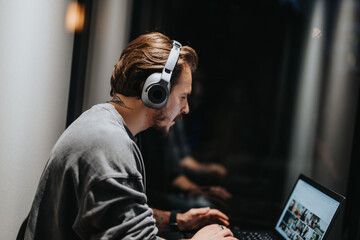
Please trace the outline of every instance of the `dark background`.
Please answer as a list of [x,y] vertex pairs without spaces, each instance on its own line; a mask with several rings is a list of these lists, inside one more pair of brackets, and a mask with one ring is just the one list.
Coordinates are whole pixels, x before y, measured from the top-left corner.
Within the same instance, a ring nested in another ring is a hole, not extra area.
[[[284,190],[285,172],[289,158],[290,143],[296,96],[300,71],[300,57],[305,47],[304,35],[311,17],[311,11],[314,1],[289,1],[283,0],[237,1],[209,0],[211,1],[135,0],[133,7],[133,14],[130,40],[141,34],[152,31],[159,31],[184,44],[192,46],[199,53],[199,67],[193,78],[193,93],[190,100],[190,114],[185,119],[186,130],[193,154],[201,162],[217,162],[225,165],[229,170],[228,181],[223,184],[235,195],[229,211],[225,212],[231,217],[233,223],[248,228],[272,228],[284,203]],[[347,201],[347,207],[342,210],[341,216],[346,215],[345,220],[341,217],[336,223],[337,227],[329,238],[358,239],[359,216],[353,212],[357,208],[359,179],[350,171],[348,186],[343,186],[343,191],[353,196]],[[325,56],[323,56],[324,68],[329,67],[328,57],[333,39],[339,1],[327,1],[325,17],[327,34],[324,42]],[[358,150],[353,150],[351,162],[349,168],[357,166]],[[359,149],[359,133],[354,135],[353,149]]]
[[[306,43],[305,36],[308,29],[314,3],[322,0],[254,0],[250,1],[236,0],[132,0],[133,6],[129,41],[146,32],[159,31],[178,41],[195,49],[199,56],[199,67],[193,78],[193,91],[190,101],[190,113],[185,119],[187,138],[194,156],[201,162],[216,162],[225,165],[229,171],[227,179],[223,184],[233,193],[234,199],[226,213],[230,215],[232,223],[248,228],[259,228],[267,229],[273,227],[286,197],[286,171],[289,163],[292,131],[296,107],[295,103],[299,86],[300,66]],[[336,159],[337,170],[346,179],[339,182],[324,170],[313,171],[310,177],[319,178],[326,176],[337,185],[336,190],[346,196],[346,205],[342,210],[331,234],[328,239],[343,239],[349,240],[360,239],[360,193],[359,160],[360,138],[360,111],[357,107],[352,134],[349,159]],[[85,79],[86,53],[89,37],[89,29],[85,27],[85,32],[75,35],[73,65],[71,80],[71,89],[69,99],[69,106],[82,105],[82,88],[77,85]],[[328,73],[338,15],[339,6],[346,0],[323,0],[326,4],[324,15],[324,52],[322,58],[324,78],[320,80],[323,87],[327,85]],[[359,0],[354,0],[355,23],[353,31],[354,39],[352,52],[358,59],[360,30],[359,22]],[[320,106],[327,106],[321,91],[317,131],[317,136],[321,136],[323,110]],[[357,59],[355,65],[349,68],[349,81],[359,81],[359,63]],[[69,107],[68,124],[81,113],[80,107],[73,111]],[[80,0],[87,2],[86,6],[91,9],[92,1]],[[356,106],[360,106],[359,93]],[[314,152],[314,158],[320,157]]]

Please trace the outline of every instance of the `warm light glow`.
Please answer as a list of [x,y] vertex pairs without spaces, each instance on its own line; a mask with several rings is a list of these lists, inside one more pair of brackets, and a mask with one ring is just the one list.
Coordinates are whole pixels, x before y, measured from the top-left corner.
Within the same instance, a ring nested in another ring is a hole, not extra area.
[[76,2],[71,2],[73,3],[70,3],[67,10],[66,19],[66,29],[71,32],[78,32],[83,30],[85,19],[85,9],[84,5]]

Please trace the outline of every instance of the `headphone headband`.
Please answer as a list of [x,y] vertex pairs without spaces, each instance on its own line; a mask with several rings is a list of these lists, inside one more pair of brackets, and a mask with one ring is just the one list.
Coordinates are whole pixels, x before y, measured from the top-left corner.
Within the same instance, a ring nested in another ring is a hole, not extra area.
[[172,73],[175,67],[179,57],[181,48],[182,46],[180,43],[174,40],[172,40],[173,46],[171,50],[168,58],[164,68],[163,67],[162,75],[161,79],[164,80],[169,83],[171,78]]

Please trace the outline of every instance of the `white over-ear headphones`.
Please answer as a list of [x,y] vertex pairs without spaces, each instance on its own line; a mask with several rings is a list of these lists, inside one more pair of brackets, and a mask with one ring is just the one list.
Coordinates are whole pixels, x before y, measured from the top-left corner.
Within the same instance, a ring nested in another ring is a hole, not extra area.
[[147,107],[154,108],[160,108],[164,106],[169,96],[170,92],[170,82],[172,74],[178,60],[180,52],[182,46],[178,41],[172,40],[173,46],[171,50],[168,58],[164,68],[163,67],[162,73],[154,73],[149,76],[145,81],[144,85],[142,89],[142,93],[141,97],[142,101]]

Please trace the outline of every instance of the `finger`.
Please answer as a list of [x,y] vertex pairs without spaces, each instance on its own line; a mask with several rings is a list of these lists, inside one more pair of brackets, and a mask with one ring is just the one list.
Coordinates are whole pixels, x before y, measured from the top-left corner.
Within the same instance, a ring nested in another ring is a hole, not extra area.
[[207,219],[208,223],[215,223],[222,224],[227,226],[229,225],[229,221],[226,219],[216,216],[212,216],[208,217],[207,216],[203,218]]
[[217,222],[220,224],[227,226],[231,225],[230,224],[229,222],[223,219],[217,219]]
[[220,187],[218,190],[220,193],[221,194],[225,195],[227,197],[232,195],[224,188]]
[[207,207],[203,208],[194,208],[190,210],[193,211],[194,214],[198,215],[202,215],[209,214],[207,213],[211,210],[210,207]]
[[225,220],[229,220],[229,217],[222,212],[216,209],[210,209],[209,213],[210,215],[225,219]]
[[224,218],[217,215],[208,215],[210,214],[204,216],[204,217],[214,222],[222,223],[223,222],[229,222],[229,219]]
[[194,208],[190,209],[187,213],[188,213],[193,217],[200,217],[208,215],[209,210],[210,212],[210,207],[206,207],[204,208]]
[[233,233],[232,232],[229,228],[223,227],[223,229],[220,229],[221,236],[226,237],[233,237]]
[[223,193],[224,195],[227,199],[232,198],[232,194],[225,189],[224,188]]
[[228,200],[232,198],[232,193],[231,195],[228,191],[225,190],[221,191],[220,195],[221,194],[223,199]]
[[223,219],[219,219],[219,218],[217,219],[209,219],[207,224],[215,223],[220,224],[225,226],[229,226],[230,224],[229,222]]
[[217,199],[225,201],[227,199],[225,195],[220,191],[222,190],[212,189],[207,193],[210,197],[218,198]]
[[205,223],[206,224],[208,225],[211,224],[215,223],[220,224],[225,226],[229,226],[230,224],[229,222],[223,219],[215,218],[217,219],[213,219],[209,218],[211,219],[207,219]]

